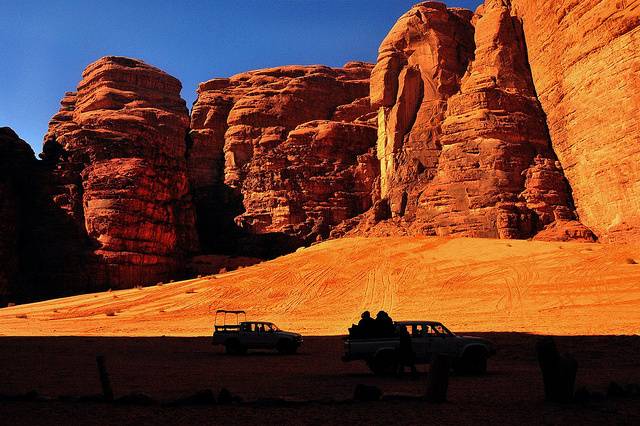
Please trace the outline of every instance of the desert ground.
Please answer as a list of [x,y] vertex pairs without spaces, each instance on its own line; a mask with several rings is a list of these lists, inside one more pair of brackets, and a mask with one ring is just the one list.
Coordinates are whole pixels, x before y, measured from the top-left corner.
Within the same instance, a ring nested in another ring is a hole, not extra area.
[[0,309],[0,335],[15,336],[202,336],[210,334],[216,309],[245,309],[248,319],[273,321],[281,327],[307,335],[342,335],[366,308],[371,311],[386,310],[395,320],[430,319],[441,321],[453,331],[514,332],[562,335],[632,335],[640,333],[640,263],[640,246],[627,245],[543,242],[515,240],[453,239],[429,237],[383,237],[377,238],[350,238],[328,241],[274,260],[224,274],[141,288],[84,295]]
[[[297,355],[283,356],[267,353],[255,353],[238,357],[225,355],[221,349],[212,347],[208,338],[10,337],[0,338],[0,394],[16,395],[33,390],[44,396],[57,398],[52,401],[0,401],[0,424],[69,424],[69,418],[76,424],[376,424],[637,424],[640,420],[640,405],[637,398],[608,398],[604,396],[611,380],[623,384],[640,381],[638,357],[640,337],[586,336],[557,337],[559,349],[573,353],[579,364],[577,384],[601,395],[588,402],[563,405],[544,402],[542,385],[534,351],[536,336],[516,333],[482,333],[481,335],[494,341],[500,350],[489,362],[488,374],[479,377],[451,376],[447,404],[430,404],[415,398],[425,391],[425,366],[419,366],[419,379],[373,376],[363,363],[343,363],[341,337],[308,337]],[[151,406],[109,404],[83,401],[57,400],[58,396],[86,396],[101,393],[95,359],[97,353],[105,356],[116,399],[132,392],[143,392],[157,402]],[[244,399],[243,403],[227,406],[168,406],[163,404],[207,388],[217,394],[223,387]],[[386,400],[375,402],[348,402],[356,385],[360,383],[379,387]]]
[[[62,424],[72,417],[82,424],[234,423],[253,424],[391,424],[445,423],[476,424],[637,424],[640,419],[639,399],[605,397],[610,381],[623,384],[640,383],[640,308],[640,250],[638,246],[501,240],[391,237],[387,238],[349,238],[322,243],[278,259],[228,273],[136,289],[90,294],[0,309],[0,424]],[[477,377],[451,376],[448,403],[433,406],[415,398],[424,393],[426,366],[421,366],[419,379],[373,376],[362,362],[342,363],[342,335],[363,309],[388,311],[395,319],[433,319],[442,321],[454,332],[484,336],[494,341],[499,352],[490,360],[488,375]],[[306,336],[300,353],[291,357],[259,352],[239,357],[228,356],[209,343],[215,309],[246,309],[249,319],[265,319]],[[579,363],[577,385],[597,394],[587,402],[560,405],[544,402],[542,383],[534,348],[539,334],[556,335],[560,351],[571,353]],[[157,401],[153,406],[126,406],[58,398],[67,395],[75,398],[100,393],[95,357],[105,354],[116,397],[140,391]],[[228,406],[170,406],[162,404],[207,388],[217,392],[224,387],[245,402]],[[382,402],[349,402],[358,383],[378,386],[385,396]],[[45,401],[6,399],[35,390]]]

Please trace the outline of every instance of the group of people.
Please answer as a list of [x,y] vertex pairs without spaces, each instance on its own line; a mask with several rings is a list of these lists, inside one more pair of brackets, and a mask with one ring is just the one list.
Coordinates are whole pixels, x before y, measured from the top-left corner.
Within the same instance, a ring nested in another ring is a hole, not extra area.
[[371,317],[370,311],[366,311],[361,314],[361,318],[357,325],[353,325],[350,330],[350,337],[352,338],[359,339],[393,337],[397,335],[396,329],[393,321],[389,315],[384,311],[379,311],[375,319]]
[[418,374],[415,365],[415,355],[410,333],[405,326],[400,326],[396,328],[392,319],[385,311],[379,311],[375,319],[371,317],[370,311],[366,311],[361,314],[361,318],[357,325],[354,324],[349,330],[350,337],[356,339],[379,338],[391,338],[395,337],[399,338],[399,345],[397,349],[397,374],[400,375],[404,373],[405,367],[408,367],[414,377]]

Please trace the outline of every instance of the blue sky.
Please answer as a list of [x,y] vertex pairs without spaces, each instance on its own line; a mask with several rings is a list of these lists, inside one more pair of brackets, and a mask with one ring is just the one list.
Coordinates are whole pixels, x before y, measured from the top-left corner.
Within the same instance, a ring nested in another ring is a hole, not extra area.
[[[128,0],[91,1],[87,0],[0,0],[0,126],[10,126],[39,153],[49,120],[57,110],[64,92],[74,90],[86,65],[105,55],[120,55],[138,58],[162,69],[181,80],[183,86],[182,95],[189,107],[195,99],[197,83],[216,77],[225,77],[247,70],[287,64],[323,64],[338,67],[351,60],[375,61],[379,44],[398,17],[412,6],[417,0],[230,0],[226,1]],[[448,5],[475,9],[481,0],[449,0]]]

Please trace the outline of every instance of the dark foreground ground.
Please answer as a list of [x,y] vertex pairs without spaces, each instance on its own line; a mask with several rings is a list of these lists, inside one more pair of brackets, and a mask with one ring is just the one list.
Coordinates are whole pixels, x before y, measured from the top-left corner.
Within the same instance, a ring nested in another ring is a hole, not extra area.
[[[362,363],[345,363],[341,362],[342,342],[340,337],[308,337],[299,355],[283,356],[263,353],[231,358],[209,344],[209,338],[76,338],[72,337],[0,338],[0,395],[18,395],[34,390],[45,396],[56,397],[49,401],[16,401],[0,400],[0,424],[310,424],[640,424],[640,399],[631,397],[609,398],[604,396],[611,380],[623,384],[640,382],[640,337],[621,337],[601,336],[557,338],[559,350],[573,354],[579,363],[577,383],[603,395],[586,403],[561,405],[544,402],[541,378],[534,352],[536,337],[524,334],[478,333],[497,343],[498,353],[490,362],[488,375],[480,377],[450,377],[449,402],[437,405],[406,399],[361,403],[348,401],[358,383],[378,386],[386,396],[424,393],[426,376],[424,366],[418,367],[422,373],[418,379],[373,376]],[[143,392],[160,403],[148,406],[125,406],[94,402],[62,402],[56,398],[65,395],[77,397],[101,393],[95,358],[97,354],[105,355],[116,398],[134,392]],[[186,396],[203,389],[211,389],[217,394],[222,387],[243,398],[244,403],[230,406],[166,406],[161,403]],[[281,405],[265,402],[265,398],[284,398],[291,402]]]

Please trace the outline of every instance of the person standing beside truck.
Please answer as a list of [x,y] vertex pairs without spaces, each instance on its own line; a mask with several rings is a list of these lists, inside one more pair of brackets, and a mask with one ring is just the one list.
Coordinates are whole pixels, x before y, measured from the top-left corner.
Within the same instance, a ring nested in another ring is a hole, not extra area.
[[398,377],[404,374],[405,367],[409,367],[411,372],[412,377],[417,378],[417,370],[415,364],[415,353],[413,349],[412,341],[410,333],[408,331],[406,326],[402,325],[398,327],[399,337],[397,372]]

